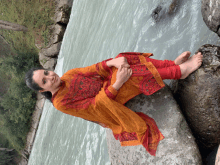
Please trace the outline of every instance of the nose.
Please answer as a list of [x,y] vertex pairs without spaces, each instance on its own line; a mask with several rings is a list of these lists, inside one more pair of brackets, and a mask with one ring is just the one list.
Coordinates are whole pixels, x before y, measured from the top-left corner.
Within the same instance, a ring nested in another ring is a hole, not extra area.
[[49,74],[47,77],[52,83],[53,81],[54,83],[55,79],[54,75]]

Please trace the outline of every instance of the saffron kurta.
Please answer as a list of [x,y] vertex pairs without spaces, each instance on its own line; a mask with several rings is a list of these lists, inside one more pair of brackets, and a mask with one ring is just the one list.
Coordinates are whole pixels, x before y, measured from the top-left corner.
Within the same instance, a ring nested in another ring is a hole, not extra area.
[[109,68],[105,62],[112,59],[106,60],[88,67],[72,69],[66,72],[61,78],[62,84],[59,90],[53,95],[52,100],[54,107],[64,113],[85,119],[96,123],[111,129],[116,139],[120,141],[122,146],[143,145],[150,154],[155,156],[156,151],[159,141],[164,138],[153,119],[144,114],[139,112],[134,112],[123,105],[132,98],[142,93],[146,95],[150,95],[165,86],[156,68],[151,62],[147,62],[147,59],[153,54],[149,53],[139,53],[130,52],[126,53],[120,53],[117,57],[125,56],[132,70],[132,75],[126,83],[117,91],[112,86],[116,80],[117,68],[113,67]]

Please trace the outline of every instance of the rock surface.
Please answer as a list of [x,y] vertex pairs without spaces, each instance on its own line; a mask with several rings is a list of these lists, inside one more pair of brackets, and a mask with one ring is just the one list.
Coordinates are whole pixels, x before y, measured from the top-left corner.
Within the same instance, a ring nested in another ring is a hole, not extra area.
[[[46,46],[46,48],[41,49],[39,53],[39,61],[43,68],[45,69],[54,70],[57,62],[57,57],[59,53],[61,47],[63,36],[65,32],[67,24],[68,24],[71,10],[71,5],[72,7],[73,0],[56,0],[56,6],[57,6],[53,20],[54,20],[55,24],[50,27],[50,29],[52,32],[48,46]],[[37,44],[35,45],[40,45],[38,44]]]
[[71,7],[66,4],[63,5],[59,8],[55,14],[55,22],[62,24],[66,24],[64,25],[68,24],[70,15]]
[[172,0],[171,2],[167,1],[166,3],[162,3],[157,6],[153,11],[151,15],[151,17],[156,21],[154,22],[158,22],[167,17],[170,17],[179,11],[181,4],[182,6],[183,1],[181,0]]
[[134,111],[143,112],[153,118],[156,122],[160,130],[165,138],[159,143],[158,148],[156,153],[156,157],[150,155],[145,149],[142,145],[136,146],[128,146],[124,147],[120,146],[119,141],[115,140],[110,129],[107,130],[107,141],[109,152],[110,159],[113,165],[134,165],[146,165],[165,164],[170,165],[179,164],[202,165],[201,158],[197,145],[185,120],[179,108],[179,107],[174,99],[170,89],[166,87],[150,96],[141,95],[137,96],[125,104],[126,106]]
[[201,67],[190,75],[184,80],[172,81],[172,89],[174,93],[174,96],[179,104],[183,112],[186,117],[187,121],[195,136],[199,143],[208,148],[214,147],[220,143],[220,108],[219,110],[220,104],[220,47],[212,45],[207,44],[199,48],[198,52],[199,50],[203,55],[203,63]]
[[201,10],[204,22],[205,22],[209,29],[216,33],[220,36],[220,28],[219,30],[220,26],[220,1],[218,0],[202,0],[202,3]]

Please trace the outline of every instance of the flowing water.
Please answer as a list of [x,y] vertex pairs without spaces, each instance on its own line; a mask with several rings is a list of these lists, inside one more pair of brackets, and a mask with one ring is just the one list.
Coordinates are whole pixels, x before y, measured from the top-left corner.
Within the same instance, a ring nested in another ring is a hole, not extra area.
[[[184,0],[177,9],[175,14],[166,16],[171,0],[126,0],[122,1],[114,0],[74,0],[70,20],[65,33],[57,65],[55,70],[60,76],[68,70],[74,68],[88,66],[108,58],[115,57],[118,53],[131,51],[140,52],[150,52],[154,53],[153,58],[160,59],[169,59],[173,60],[180,54],[185,51],[191,51],[192,55],[202,44],[214,44],[218,45],[218,36],[209,30],[203,21],[201,13],[201,0]],[[99,126],[75,117],[64,114],[56,110],[49,101],[46,101],[38,129],[32,152],[30,156],[29,165],[110,165],[105,130]],[[160,3],[163,7],[160,21],[156,22],[152,19],[151,14]]]

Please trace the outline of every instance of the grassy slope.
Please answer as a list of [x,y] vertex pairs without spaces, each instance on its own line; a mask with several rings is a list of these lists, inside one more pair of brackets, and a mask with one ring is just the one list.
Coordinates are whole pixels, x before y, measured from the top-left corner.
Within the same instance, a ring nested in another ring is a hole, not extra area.
[[[4,30],[0,29],[0,35],[2,35],[10,45],[12,50],[16,54],[17,51],[34,50],[30,52],[37,53],[39,52],[35,45],[35,40],[38,39],[45,47],[48,43],[50,34],[49,27],[53,22],[51,18],[54,16],[54,0],[0,0],[0,20],[4,20],[26,26],[29,31],[25,33],[23,32],[14,31],[8,30]],[[4,62],[4,58],[5,54],[14,56],[6,51],[9,49],[2,46],[0,50],[5,50],[0,52],[0,63]],[[5,77],[4,73],[0,72],[0,83],[3,83],[6,87],[9,83],[10,77]],[[9,144],[8,147],[14,146]],[[21,146],[18,148],[22,148],[25,146]],[[5,145],[7,143],[4,139]],[[1,127],[1,121],[0,124]],[[3,89],[6,90],[8,89]]]
[[54,1],[52,0],[1,0],[0,3],[0,20],[3,20],[15,23],[26,26],[27,27],[29,31],[25,33],[21,32],[4,30],[1,30],[1,33],[10,44],[17,50],[19,50],[23,48],[36,49],[35,44],[35,38],[38,37],[43,37],[43,41],[46,45],[48,42],[49,31],[48,26],[52,24],[54,22],[50,19],[52,18],[54,14]]

